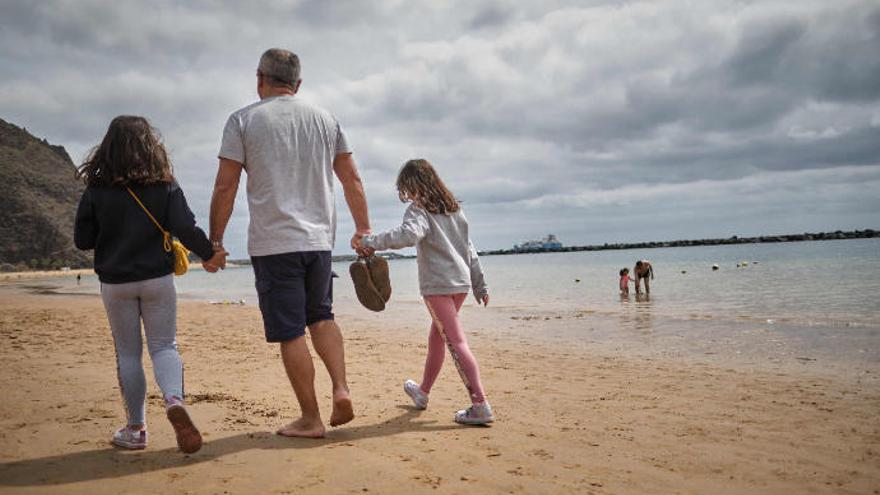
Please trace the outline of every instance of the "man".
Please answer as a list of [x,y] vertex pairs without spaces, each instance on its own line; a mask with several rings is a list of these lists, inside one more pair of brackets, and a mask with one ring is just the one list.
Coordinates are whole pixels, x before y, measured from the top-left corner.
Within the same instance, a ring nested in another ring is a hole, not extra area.
[[[232,211],[242,169],[247,173],[247,194],[250,213],[248,252],[251,257],[267,342],[279,342],[283,364],[301,408],[300,418],[278,429],[279,435],[318,438],[325,434],[314,387],[314,369],[304,330],[309,330],[315,349],[326,367],[332,381],[333,403],[330,425],[337,426],[352,421],[354,414],[346,378],[342,336],[332,313],[331,251],[334,244],[336,221],[333,175],[339,178],[356,229],[351,246],[370,230],[365,194],[347,139],[335,118],[328,112],[302,100],[296,94],[301,84],[299,58],[294,54],[284,49],[269,49],[262,55],[257,72],[257,91],[261,100],[232,113],[224,129],[210,215],[210,237],[216,249],[222,249],[223,235]],[[213,272],[222,266],[209,266],[205,268]]]
[[635,290],[637,295],[640,294],[640,281],[644,280],[646,294],[650,295],[649,276],[652,281],[654,276],[652,265],[649,261],[643,260],[636,261],[633,272],[635,279]]

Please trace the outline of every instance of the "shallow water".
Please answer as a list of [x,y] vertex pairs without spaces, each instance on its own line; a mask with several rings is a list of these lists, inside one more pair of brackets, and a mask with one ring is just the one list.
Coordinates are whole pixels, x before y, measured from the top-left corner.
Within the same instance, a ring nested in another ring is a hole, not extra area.
[[[484,264],[502,303],[557,309],[575,306],[610,314],[626,313],[637,317],[640,308],[650,307],[654,315],[693,319],[746,320],[804,325],[843,326],[880,326],[880,305],[876,297],[880,292],[880,239],[693,247],[622,251],[611,251],[487,257]],[[617,288],[619,269],[633,266],[638,259],[651,259],[656,277],[652,282],[652,297],[636,298],[632,285],[630,297],[620,297]],[[717,263],[721,269],[714,271],[710,267]],[[748,265],[737,267],[744,260]]]
[[[634,344],[665,354],[731,354],[766,357],[771,360],[783,355],[806,362],[818,355],[875,363],[880,357],[880,239],[847,240],[542,254],[486,256],[481,259],[490,286],[491,310],[468,313],[512,337],[534,338],[537,330],[547,339],[564,338],[577,342],[602,343],[618,346]],[[245,266],[215,275],[196,270],[175,279],[181,299],[256,302],[252,270]],[[390,261],[394,292],[387,316],[421,315],[415,259]],[[640,259],[650,259],[655,271],[651,295],[636,297],[633,286],[628,297],[618,295],[618,271]],[[28,282],[33,289],[68,293],[97,294],[99,287],[95,276],[88,276],[78,285],[70,278]],[[359,310],[348,272],[348,263],[336,263],[335,301],[340,309]]]
[[[880,327],[880,239],[849,240],[584,252],[486,256],[480,258],[489,283],[493,306],[517,310],[553,312],[579,310],[638,319],[642,315],[692,319],[746,320],[773,324],[816,325],[835,327]],[[228,269],[216,275],[196,270],[176,279],[180,298],[217,301],[244,299],[249,305],[256,302],[251,268]],[[636,297],[632,283],[629,297],[621,296],[617,288],[620,268],[631,267],[638,258],[651,260],[655,273],[651,296]],[[394,301],[420,302],[415,259],[390,261]],[[80,285],[68,278],[31,282],[36,286],[50,286],[61,292],[97,293],[99,284],[94,276],[87,276]],[[335,298],[340,304],[355,301],[346,263],[334,263],[334,270],[342,277],[335,280]],[[748,266],[736,267],[741,261],[749,261]],[[721,268],[714,272],[710,267],[717,263]]]

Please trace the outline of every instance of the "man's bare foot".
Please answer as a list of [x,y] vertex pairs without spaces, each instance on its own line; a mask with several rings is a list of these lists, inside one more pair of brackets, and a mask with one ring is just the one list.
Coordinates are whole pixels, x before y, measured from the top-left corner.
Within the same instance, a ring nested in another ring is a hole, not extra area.
[[332,413],[330,420],[330,425],[335,427],[345,424],[351,421],[354,417],[353,407],[349,392],[345,391],[339,391],[334,393]]
[[282,436],[309,438],[323,438],[325,433],[325,428],[320,421],[315,422],[301,418],[300,418],[280,428],[275,433]]

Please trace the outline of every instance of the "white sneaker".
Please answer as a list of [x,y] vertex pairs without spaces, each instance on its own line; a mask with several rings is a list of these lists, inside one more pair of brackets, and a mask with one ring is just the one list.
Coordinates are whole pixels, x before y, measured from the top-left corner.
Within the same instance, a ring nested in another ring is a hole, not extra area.
[[412,380],[407,380],[404,384],[404,392],[411,398],[416,409],[423,410],[427,408],[429,396],[424,393],[416,382]]
[[481,404],[475,404],[467,409],[458,411],[455,415],[454,421],[461,424],[478,425],[482,425],[490,423],[494,421],[494,416],[491,407],[488,402],[484,402]]
[[133,430],[127,426],[117,430],[114,434],[111,442],[113,444],[126,449],[139,450],[145,449],[147,445],[147,432],[145,429],[137,430]]

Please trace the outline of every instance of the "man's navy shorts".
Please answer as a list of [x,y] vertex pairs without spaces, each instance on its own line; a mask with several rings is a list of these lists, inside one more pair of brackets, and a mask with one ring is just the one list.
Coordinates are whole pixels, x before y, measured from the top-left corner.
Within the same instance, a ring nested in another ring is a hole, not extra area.
[[330,251],[306,251],[251,257],[259,303],[263,319],[267,342],[282,342],[303,336],[307,326],[320,321],[333,319],[332,304],[332,275]]

